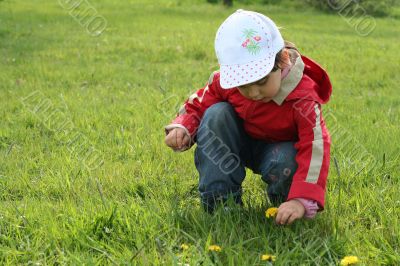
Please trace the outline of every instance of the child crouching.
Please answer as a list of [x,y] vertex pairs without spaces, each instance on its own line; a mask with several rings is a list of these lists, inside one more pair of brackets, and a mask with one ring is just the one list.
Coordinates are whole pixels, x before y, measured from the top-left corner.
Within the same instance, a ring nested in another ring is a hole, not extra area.
[[165,141],[167,145],[176,151],[185,151],[197,142],[194,161],[199,174],[199,189],[201,200],[206,211],[212,212],[218,202],[224,203],[230,196],[240,205],[242,192],[241,185],[245,177],[245,167],[249,168],[267,183],[267,191],[270,201],[279,206],[276,220],[277,224],[289,224],[296,220],[304,217],[311,218],[324,208],[325,191],[330,159],[330,137],[323,119],[321,105],[328,102],[332,89],[328,74],[314,61],[300,54],[294,45],[284,41],[275,23],[267,17],[259,13],[248,11],[238,10],[224,21],[217,31],[215,42],[215,48],[220,67],[219,71],[212,73],[207,84],[187,99],[174,120],[165,127],[166,134]]

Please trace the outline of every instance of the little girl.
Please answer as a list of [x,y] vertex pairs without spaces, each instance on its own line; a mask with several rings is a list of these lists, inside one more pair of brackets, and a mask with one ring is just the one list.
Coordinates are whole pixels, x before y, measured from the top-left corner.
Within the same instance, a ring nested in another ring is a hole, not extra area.
[[209,212],[213,212],[218,202],[224,203],[231,196],[237,204],[241,204],[241,184],[245,177],[245,166],[260,175],[267,184],[268,197],[273,204],[279,204],[276,223],[281,224],[290,224],[297,219],[304,217],[311,218],[324,208],[324,198],[330,159],[330,137],[323,119],[321,105],[329,100],[332,88],[328,75],[316,62],[300,54],[293,44],[284,41],[275,23],[267,17],[259,13],[242,10],[238,10],[223,22],[216,33],[215,48],[220,67],[219,71],[212,73],[206,86],[196,92],[187,99],[172,123],[165,127],[166,135],[164,143],[176,151],[185,151],[197,142],[194,161],[199,174],[199,189],[202,205]]

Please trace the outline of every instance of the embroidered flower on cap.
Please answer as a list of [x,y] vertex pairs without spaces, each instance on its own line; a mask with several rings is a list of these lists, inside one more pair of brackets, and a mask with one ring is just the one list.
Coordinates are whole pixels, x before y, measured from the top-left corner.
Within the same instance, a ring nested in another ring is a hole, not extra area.
[[242,43],[242,47],[246,48],[248,52],[254,55],[258,54],[261,50],[261,47],[259,42],[261,39],[261,37],[257,35],[258,36],[255,36],[257,33],[258,32],[252,29],[244,29],[243,31],[243,35],[246,40]]

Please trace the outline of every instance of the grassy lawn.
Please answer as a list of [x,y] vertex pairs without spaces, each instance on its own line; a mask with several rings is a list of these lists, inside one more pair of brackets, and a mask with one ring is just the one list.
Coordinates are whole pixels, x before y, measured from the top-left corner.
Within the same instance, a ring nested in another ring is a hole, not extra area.
[[[354,26],[339,15],[330,15],[278,6],[261,5],[235,6],[231,8],[208,4],[203,1],[131,1],[102,0],[89,2],[108,23],[100,36],[93,36],[56,1],[39,1],[3,0],[0,4],[0,264],[71,264],[184,265],[269,265],[260,259],[262,254],[276,254],[275,265],[336,265],[346,255],[358,255],[361,265],[400,265],[400,152],[400,136],[399,51],[400,21],[392,18],[375,18],[376,28],[367,36],[360,36]],[[244,186],[245,209],[227,213],[219,211],[213,217],[202,211],[197,194],[197,173],[193,160],[194,147],[185,153],[175,153],[165,146],[163,126],[169,123],[184,100],[207,82],[210,73],[218,68],[213,46],[215,33],[221,22],[238,7],[266,13],[282,27],[283,36],[296,44],[302,53],[314,59],[326,68],[331,77],[334,90],[330,103],[324,107],[326,120],[332,135],[332,159],[328,182],[326,210],[313,221],[300,221],[289,227],[278,227],[264,216],[265,209],[270,207],[263,192],[265,186],[258,175],[248,171]],[[209,252],[207,247],[212,244],[222,246],[221,252]],[[90,150],[97,158],[92,161],[84,155]],[[337,159],[340,175],[335,166],[333,158]],[[183,243],[190,247],[186,250],[180,250]]]

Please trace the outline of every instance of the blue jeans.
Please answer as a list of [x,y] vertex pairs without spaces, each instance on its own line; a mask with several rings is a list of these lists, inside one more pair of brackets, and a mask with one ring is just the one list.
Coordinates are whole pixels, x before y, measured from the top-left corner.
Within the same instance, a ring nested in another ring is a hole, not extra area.
[[194,161],[199,174],[199,190],[202,204],[205,210],[212,213],[219,202],[224,203],[230,196],[237,204],[242,204],[241,196],[242,192],[241,185],[245,177],[245,167],[249,168],[255,173],[261,175],[263,181],[268,184],[267,191],[268,196],[271,202],[276,205],[286,200],[292,180],[294,174],[297,168],[297,164],[295,160],[296,150],[294,147],[294,142],[288,142],[268,143],[262,140],[258,140],[251,137],[245,132],[243,125],[243,121],[237,114],[232,106],[226,102],[220,102],[209,107],[204,114],[197,132],[196,140],[197,144]]

